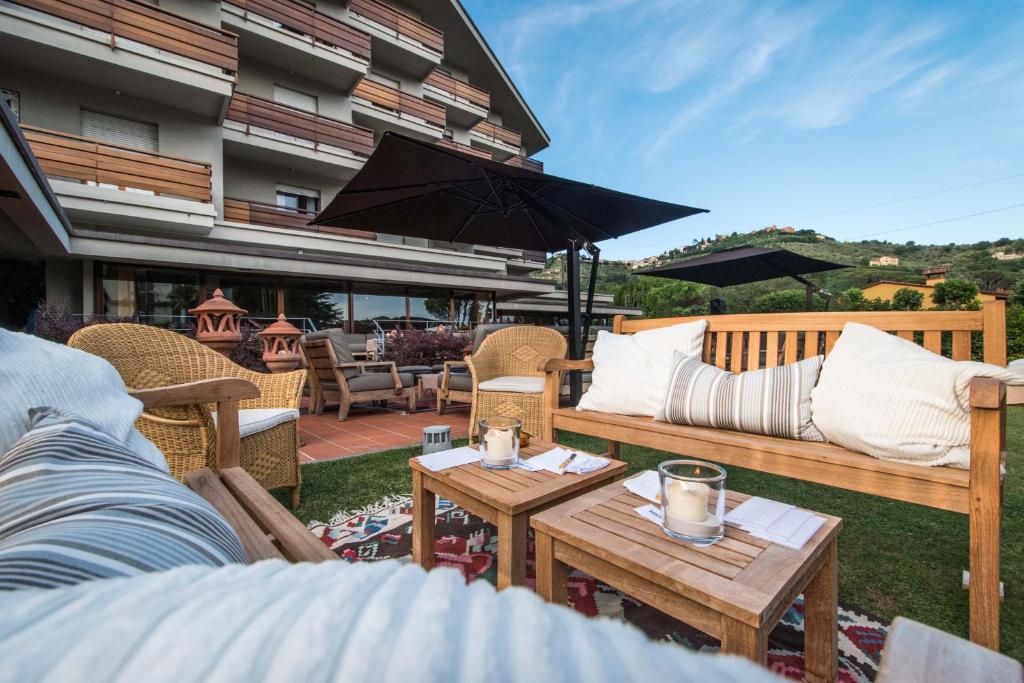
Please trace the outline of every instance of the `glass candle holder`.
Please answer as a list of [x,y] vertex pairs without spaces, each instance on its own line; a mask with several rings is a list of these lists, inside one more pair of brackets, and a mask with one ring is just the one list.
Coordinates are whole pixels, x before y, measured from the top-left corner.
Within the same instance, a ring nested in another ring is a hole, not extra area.
[[661,489],[661,503],[663,516],[662,527],[667,535],[700,547],[710,546],[724,538],[725,497],[726,471],[718,465],[695,460],[673,460],[661,463],[658,467]]
[[480,444],[481,464],[484,468],[495,469],[510,469],[516,467],[519,461],[520,436],[522,424],[519,419],[504,417],[492,417],[478,421]]

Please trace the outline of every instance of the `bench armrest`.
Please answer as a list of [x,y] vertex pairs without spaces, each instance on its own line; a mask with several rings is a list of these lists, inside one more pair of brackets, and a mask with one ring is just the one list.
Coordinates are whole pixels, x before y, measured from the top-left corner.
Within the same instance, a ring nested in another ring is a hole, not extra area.
[[538,366],[538,370],[546,373],[553,372],[560,372],[576,370],[590,371],[594,369],[593,359],[574,360],[559,358],[548,358],[540,362]]
[[[360,361],[351,363],[340,363],[335,366],[339,369],[352,368],[358,368],[362,374],[366,368],[388,368],[392,377],[395,391],[397,392],[401,391],[402,387],[401,381],[394,361]],[[340,377],[344,378],[343,373]]]

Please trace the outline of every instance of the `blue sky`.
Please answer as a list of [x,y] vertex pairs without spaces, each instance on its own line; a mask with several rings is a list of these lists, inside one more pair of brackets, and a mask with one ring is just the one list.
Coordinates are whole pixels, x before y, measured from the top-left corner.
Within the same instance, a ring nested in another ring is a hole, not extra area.
[[551,147],[538,155],[550,173],[712,210],[708,213],[600,245],[608,258],[638,258],[720,232],[745,231],[772,224],[811,228],[844,240],[876,236],[896,242],[942,243],[1024,236],[1024,206],[909,230],[887,231],[1024,204],[1024,1],[938,2],[751,2],[722,0],[462,0],[553,139]]

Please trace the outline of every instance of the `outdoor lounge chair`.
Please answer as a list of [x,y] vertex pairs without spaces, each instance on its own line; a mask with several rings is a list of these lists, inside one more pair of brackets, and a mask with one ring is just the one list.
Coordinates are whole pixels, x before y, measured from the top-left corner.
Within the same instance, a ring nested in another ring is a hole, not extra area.
[[[304,362],[309,370],[310,392],[312,403],[311,412],[318,415],[322,413],[328,397],[339,401],[338,421],[342,421],[346,418],[352,404],[356,402],[384,400],[402,400],[408,402],[409,412],[416,412],[415,376],[409,373],[399,373],[393,361],[355,361],[350,351],[341,359],[336,352],[338,344],[336,339],[321,339],[299,343]],[[388,372],[365,372],[387,368]]]
[[[125,323],[108,323],[86,327],[72,335],[68,345],[104,358],[116,368],[130,392],[212,379],[232,377],[248,380],[258,387],[260,395],[240,402],[240,466],[266,489],[290,487],[292,506],[299,504],[301,481],[298,452],[298,412],[306,371],[272,374],[255,372],[235,364],[219,353],[181,334],[149,326]],[[139,430],[163,452],[172,474],[184,482],[186,473],[213,466],[215,450],[216,410],[209,403],[183,406],[153,408],[143,413],[137,424]]]

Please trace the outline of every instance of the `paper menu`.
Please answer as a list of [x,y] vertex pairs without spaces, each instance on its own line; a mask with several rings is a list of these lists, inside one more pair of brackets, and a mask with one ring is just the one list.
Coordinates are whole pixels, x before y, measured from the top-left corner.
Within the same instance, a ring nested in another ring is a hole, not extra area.
[[825,519],[811,512],[799,509],[794,506],[758,497],[752,497],[725,515],[725,522],[741,529],[756,537],[794,549],[801,549],[824,523]]
[[475,447],[463,446],[420,456],[416,459],[422,466],[431,471],[435,472],[479,461],[481,457],[479,452]]

